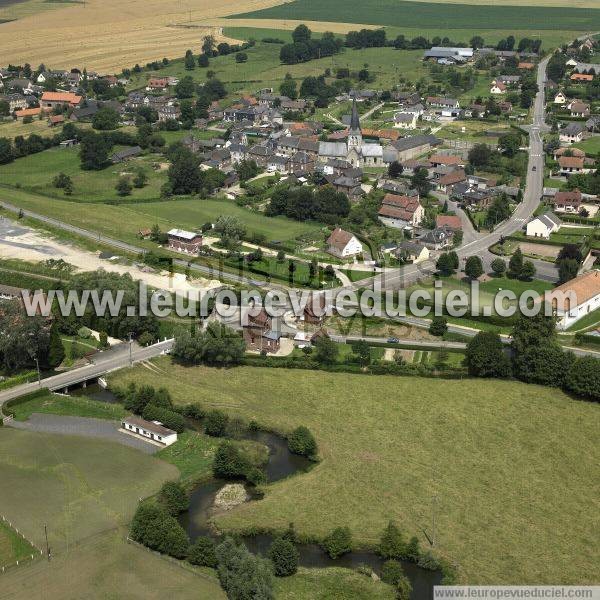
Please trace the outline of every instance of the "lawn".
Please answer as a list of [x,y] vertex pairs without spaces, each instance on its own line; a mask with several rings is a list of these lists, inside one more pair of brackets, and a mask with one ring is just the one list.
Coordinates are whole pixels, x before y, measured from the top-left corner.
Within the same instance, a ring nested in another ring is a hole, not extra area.
[[174,365],[167,357],[155,361],[161,374],[138,368],[115,373],[110,380],[124,386],[128,381],[169,387],[176,402],[188,402],[191,396],[207,408],[217,406],[285,433],[302,424],[314,431],[323,461],[311,471],[268,486],[263,501],[248,504],[217,518],[218,525],[235,531],[252,527],[285,528],[292,520],[300,533],[322,537],[334,526],[349,525],[358,543],[374,544],[389,518],[397,521],[408,535],[418,535],[424,545],[423,529],[431,533],[432,497],[437,496],[437,551],[460,564],[460,579],[470,583],[593,583],[599,579],[600,550],[593,540],[598,538],[598,497],[595,491],[597,466],[600,456],[596,433],[600,424],[600,405],[574,401],[557,390],[503,381],[464,380],[460,381],[340,374],[247,367],[231,369],[185,368]]
[[600,155],[600,135],[595,136],[590,138],[579,143],[574,144],[574,147],[579,148],[585,151],[589,155]]
[[376,598],[380,600],[392,600],[396,597],[392,587],[382,583],[374,581],[369,577],[345,568],[330,568],[326,569],[306,568],[300,568],[295,576],[284,578],[275,578],[275,595],[278,600],[296,600],[300,599],[323,600],[372,600]]
[[62,415],[86,417],[114,420],[119,420],[128,414],[120,404],[115,404],[93,400],[82,396],[72,397],[52,394],[48,392],[45,396],[34,398],[21,404],[15,404],[10,410],[14,415],[15,420],[25,421],[34,413],[38,413]]
[[[124,200],[118,194],[115,187],[121,175],[130,175],[132,179],[137,170],[143,170],[148,177],[148,183],[144,188],[138,189],[134,188],[126,201],[136,200],[159,199],[160,189],[166,180],[166,175],[153,170],[152,163],[162,160],[155,155],[144,156],[133,159],[125,164],[113,165],[99,171],[85,171],[80,168],[79,150],[75,148],[54,148],[49,150],[18,159],[11,163],[0,167],[0,179],[3,184],[22,187],[24,189],[66,200],[84,202],[118,202]],[[52,179],[61,171],[72,178],[74,189],[72,197],[65,197],[63,191],[52,186]]]
[[567,329],[567,331],[579,331],[591,328],[595,326],[600,325],[600,308],[589,313]]
[[180,472],[182,479],[187,480],[201,477],[211,473],[213,458],[216,450],[220,444],[220,440],[192,431],[186,431],[179,435],[176,443],[159,451],[157,456],[163,460],[176,466]]
[[[377,86],[383,89],[391,87],[397,83],[400,76],[415,82],[428,74],[428,70],[422,62],[422,51],[399,51],[392,48],[369,48],[358,51],[346,49],[337,55],[294,65],[285,65],[280,62],[279,57],[281,45],[257,41],[255,46],[246,50],[248,61],[241,66],[235,62],[235,54],[212,58],[209,67],[226,86],[230,93],[241,92],[254,92],[265,87],[277,89],[288,72],[299,82],[306,77],[320,75],[328,68],[333,71],[336,67],[346,67],[354,71],[361,70],[366,62],[371,72],[376,75]],[[159,71],[142,73],[133,79],[130,88],[140,88],[148,78],[155,75],[163,76],[170,75],[178,77],[190,75],[198,82],[205,82],[207,69],[196,68],[192,71],[186,71],[182,60],[177,60]],[[244,33],[257,40],[267,37],[285,38],[279,30],[247,29]],[[237,37],[237,30],[233,30],[231,34]]]
[[342,13],[344,22],[397,27],[422,28],[424,34],[433,23],[443,22],[446,29],[450,30],[471,27],[473,31],[487,29],[501,29],[509,32],[514,29],[592,31],[600,29],[600,10],[588,8],[521,6],[450,4],[427,2],[416,3],[404,0],[349,0],[324,3],[318,0],[296,0],[284,4],[233,16],[231,18],[281,19],[338,22]]
[[30,559],[32,554],[39,555],[38,551],[33,547],[6,523],[0,520],[0,567],[12,566],[18,561],[25,559]]
[[0,187],[0,198],[20,207],[54,218],[91,231],[95,231],[117,239],[150,248],[155,247],[154,243],[141,241],[137,233],[142,229],[152,227],[156,222],[163,232],[175,227],[190,229],[199,228],[208,221],[214,221],[221,215],[231,215],[240,218],[247,228],[248,233],[260,233],[266,235],[267,239],[286,241],[301,235],[314,235],[320,230],[319,226],[311,223],[293,221],[283,217],[271,218],[237,206],[233,201],[213,199],[175,199],[148,203],[130,204],[118,206],[106,204],[73,202],[66,200],[53,199],[19,189],[9,189]]

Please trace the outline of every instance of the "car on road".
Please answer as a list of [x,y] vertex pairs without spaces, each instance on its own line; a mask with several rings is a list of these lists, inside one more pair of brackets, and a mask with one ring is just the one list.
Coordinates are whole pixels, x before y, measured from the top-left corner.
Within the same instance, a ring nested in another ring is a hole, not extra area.
[[536,171],[537,169],[536,165],[535,167],[534,165],[532,168],[532,171]]
[[400,340],[399,339],[394,337],[391,337],[387,339],[387,343],[399,343]]

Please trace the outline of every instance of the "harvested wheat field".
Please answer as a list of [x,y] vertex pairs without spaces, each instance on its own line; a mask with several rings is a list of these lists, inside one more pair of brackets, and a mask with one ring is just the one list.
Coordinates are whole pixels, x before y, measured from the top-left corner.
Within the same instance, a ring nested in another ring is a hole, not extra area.
[[36,66],[41,63],[53,68],[85,67],[89,70],[104,72],[116,72],[137,62],[142,64],[165,57],[181,57],[189,47],[199,52],[204,35],[212,34],[220,41],[224,38],[220,27],[203,25],[206,19],[273,6],[278,0],[248,0],[244,2],[225,0],[215,3],[208,0],[183,1],[175,0],[88,0],[84,3],[67,3],[58,8],[28,15],[14,21],[0,24],[0,54],[4,63],[20,64],[27,62]]

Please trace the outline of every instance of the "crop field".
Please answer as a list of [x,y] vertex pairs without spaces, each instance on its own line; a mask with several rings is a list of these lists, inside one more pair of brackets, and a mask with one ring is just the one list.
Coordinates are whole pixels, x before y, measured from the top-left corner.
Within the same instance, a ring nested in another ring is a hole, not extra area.
[[[0,19],[17,19],[1,25],[0,54],[7,63],[20,64],[27,62],[36,65],[43,63],[52,68],[66,68],[87,66],[88,70],[113,71],[158,59],[183,55],[188,47],[199,51],[204,35],[211,34],[220,39],[222,35],[219,27],[193,25],[193,20],[203,20],[245,10],[255,10],[274,4],[268,0],[251,0],[244,4],[231,0],[217,3],[201,0],[193,4],[176,0],[130,0],[124,3],[117,0],[89,0],[81,2],[47,3],[36,0],[20,10],[16,4],[0,11]],[[53,10],[39,10],[48,7]]]
[[425,33],[434,23],[443,23],[446,29],[463,29],[468,24],[474,31],[496,29],[509,30],[515,28],[537,30],[549,30],[595,31],[600,28],[600,10],[588,8],[522,6],[460,4],[456,3],[445,4],[425,2],[416,3],[405,0],[352,0],[323,2],[322,0],[296,0],[284,4],[243,14],[233,15],[237,18],[286,19],[336,22],[342,14],[344,21],[394,27],[422,28]]
[[122,385],[132,380],[151,385],[168,385],[176,401],[185,403],[192,397],[206,407],[219,407],[284,433],[303,424],[316,434],[322,460],[311,472],[267,486],[265,499],[238,508],[217,519],[219,527],[240,530],[252,527],[285,528],[292,520],[300,533],[321,537],[335,526],[349,525],[358,544],[374,544],[389,518],[396,520],[409,535],[417,535],[426,546],[423,530],[431,533],[432,497],[436,497],[437,550],[459,564],[461,580],[471,583],[593,583],[599,578],[600,550],[593,541],[600,535],[597,516],[599,508],[594,479],[600,453],[596,440],[600,419],[600,405],[575,401],[557,390],[507,381],[445,380],[340,374],[247,367],[230,369],[184,368],[173,364],[167,357],[155,361],[162,374],[139,368],[117,372],[110,381]]

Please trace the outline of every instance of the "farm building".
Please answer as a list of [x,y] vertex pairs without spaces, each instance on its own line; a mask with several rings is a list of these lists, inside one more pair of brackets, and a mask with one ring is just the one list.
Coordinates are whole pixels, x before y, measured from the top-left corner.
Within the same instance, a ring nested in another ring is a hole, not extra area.
[[148,421],[140,417],[133,415],[124,419],[121,423],[122,428],[125,432],[160,443],[165,446],[169,446],[176,442],[178,437],[176,432],[163,426],[159,421]]
[[172,229],[167,233],[168,237],[168,245],[169,249],[188,254],[198,254],[199,250],[202,245],[202,234],[200,233],[191,232],[179,229]]

